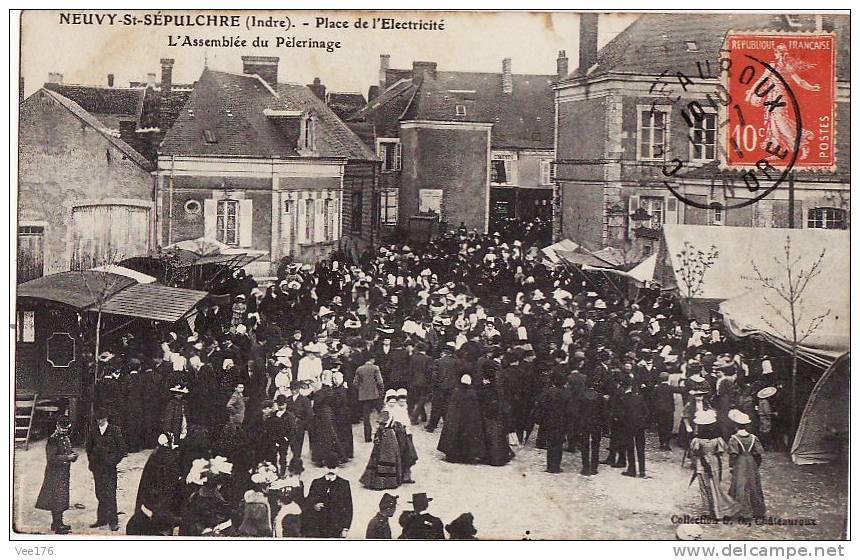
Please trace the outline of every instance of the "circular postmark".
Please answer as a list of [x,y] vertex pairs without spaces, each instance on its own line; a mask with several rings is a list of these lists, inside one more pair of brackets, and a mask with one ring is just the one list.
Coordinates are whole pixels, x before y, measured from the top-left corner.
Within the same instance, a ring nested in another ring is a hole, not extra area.
[[[670,114],[674,108],[680,114],[687,150],[678,150],[678,142],[664,154],[664,143],[655,155],[664,157],[656,164],[659,168],[657,175],[664,188],[685,205],[703,209],[727,210],[752,205],[775,191],[789,176],[796,164],[804,136],[800,105],[791,85],[779,68],[779,64],[766,61],[759,51],[747,52],[723,48],[720,52],[717,76],[708,60],[695,62],[699,76],[690,76],[680,71],[663,71],[654,84],[671,75],[670,85],[681,87],[679,92],[664,81],[658,89],[663,102],[653,102],[651,112],[666,112],[667,100]],[[706,202],[694,199],[688,189],[701,197],[702,190],[707,191]],[[678,157],[682,151],[688,152],[688,157]],[[669,127],[671,117],[665,118]],[[729,44],[728,35],[724,44]]]

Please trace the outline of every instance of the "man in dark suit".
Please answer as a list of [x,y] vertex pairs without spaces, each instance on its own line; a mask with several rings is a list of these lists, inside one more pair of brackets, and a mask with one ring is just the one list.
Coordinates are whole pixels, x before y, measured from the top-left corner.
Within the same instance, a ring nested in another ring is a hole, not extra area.
[[638,463],[638,476],[642,478],[646,477],[645,462],[645,431],[648,421],[648,409],[643,396],[634,390],[631,380],[626,378],[621,382],[624,393],[621,398],[621,415],[620,422],[622,447],[625,449],[626,455],[627,468],[622,474],[626,476],[636,476],[636,467]]
[[292,454],[289,466],[290,472],[299,473],[303,471],[302,451],[305,437],[305,433],[313,417],[313,411],[311,402],[309,398],[300,394],[301,382],[293,381],[290,386],[291,394],[287,399],[286,406],[286,411],[292,414],[294,418],[293,431],[289,438],[289,443]]
[[411,341],[407,341],[402,348],[396,348],[389,353],[388,361],[389,375],[387,379],[386,389],[395,389],[406,388],[409,380],[409,374],[411,362],[414,352],[414,347]]
[[579,412],[580,416],[580,447],[582,462],[581,474],[585,476],[597,475],[598,471],[600,444],[603,430],[607,426],[608,420],[607,396],[601,394],[592,388],[587,388],[584,393],[580,402]]
[[452,355],[452,346],[447,346],[442,349],[442,356],[435,361],[434,367],[431,417],[425,430],[432,433],[438,425],[439,420],[443,418],[447,410],[449,400],[463,373],[465,373],[462,361]]
[[99,408],[94,414],[98,424],[92,428],[87,447],[88,464],[93,476],[96,496],[98,500],[97,519],[90,528],[96,528],[108,525],[112,531],[119,531],[117,511],[117,464],[127,455],[127,449],[120,428],[108,422],[108,411]]
[[372,428],[370,418],[371,413],[375,410],[379,410],[384,389],[384,383],[380,369],[375,363],[375,358],[369,355],[366,361],[362,366],[357,368],[355,376],[355,383],[358,393],[358,398],[361,408],[364,427],[364,438],[367,443],[372,442]]
[[669,383],[669,374],[664,372],[659,375],[660,383],[656,385],[652,393],[652,400],[661,450],[671,450],[670,442],[672,434],[674,415],[674,394],[675,390]]
[[314,480],[311,484],[306,502],[307,506],[303,521],[303,536],[314,538],[345,538],[351,525],[353,517],[353,506],[350,483],[337,475],[337,466],[338,462],[336,457],[329,457],[325,459],[326,474]]
[[546,472],[553,473],[562,473],[561,465],[564,439],[567,431],[566,419],[568,395],[564,388],[566,381],[565,375],[556,372],[551,381],[552,386],[548,388],[539,396],[535,411],[535,418],[540,425],[540,430],[546,434],[547,454],[547,467]]
[[429,507],[429,503],[433,499],[426,496],[426,493],[419,493],[413,494],[411,503],[414,509],[413,511],[404,511],[399,518],[399,522],[403,530],[400,539],[433,540],[444,540],[444,528],[442,520],[426,512]]
[[411,401],[410,412],[410,417],[413,423],[426,422],[427,416],[425,407],[433,360],[427,353],[427,344],[419,341],[416,345],[416,353],[412,355],[410,366],[410,372],[408,382],[408,390]]

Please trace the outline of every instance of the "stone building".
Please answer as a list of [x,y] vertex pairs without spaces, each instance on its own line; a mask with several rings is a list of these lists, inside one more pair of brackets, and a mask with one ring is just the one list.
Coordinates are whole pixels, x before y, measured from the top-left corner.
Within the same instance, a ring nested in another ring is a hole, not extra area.
[[[791,16],[760,14],[653,14],[644,14],[601,49],[597,49],[598,15],[582,14],[578,68],[555,86],[557,195],[554,222],[554,237],[570,238],[593,250],[608,246],[633,250],[641,256],[654,250],[663,223],[769,227],[849,227],[850,174],[846,154],[850,153],[850,138],[839,123],[849,122],[849,24],[847,16]],[[763,29],[794,32],[829,31],[836,32],[836,78],[837,164],[833,170],[795,172],[793,177],[794,201],[789,200],[788,182],[757,203],[739,207],[746,189],[726,190],[723,185],[739,185],[739,172],[722,170],[716,156],[721,147],[714,113],[703,120],[693,142],[679,105],[668,102],[655,87],[662,76],[683,72],[700,83],[683,94],[685,101],[699,100],[705,106],[704,91],[713,91],[717,77],[701,78],[697,62],[718,61],[726,32]],[[693,171],[684,176],[684,196],[706,208],[683,204],[663,186],[660,152],[679,155],[696,163]]]
[[[159,244],[164,245],[203,236],[213,238],[241,252],[258,255],[259,259],[247,267],[257,276],[271,275],[282,257],[288,256],[300,262],[314,263],[339,248],[352,249],[342,235],[355,220],[362,221],[360,201],[355,200],[352,191],[363,192],[365,182],[373,184],[377,164],[375,156],[308,86],[279,81],[277,57],[243,56],[243,75],[205,69],[162,143],[158,157],[157,204],[160,209],[157,226]],[[357,201],[359,211],[352,210]]]
[[[348,118],[351,124],[366,124],[373,128],[368,140],[381,161],[381,171],[373,209],[376,228],[383,236],[396,228],[407,230],[413,216],[433,212],[449,229],[461,226],[487,232],[493,217],[549,215],[552,192],[553,128],[552,83],[558,76],[513,74],[511,59],[502,60],[501,72],[471,72],[439,71],[435,62],[414,61],[411,69],[390,69],[390,55],[380,56],[379,81],[369,88],[367,105]],[[566,75],[566,57],[561,56],[558,63]]]
[[20,104],[18,199],[18,283],[56,272],[83,269],[144,254],[154,248],[154,181],[152,164],[120,137],[117,132],[73,101],[49,89],[41,88]]

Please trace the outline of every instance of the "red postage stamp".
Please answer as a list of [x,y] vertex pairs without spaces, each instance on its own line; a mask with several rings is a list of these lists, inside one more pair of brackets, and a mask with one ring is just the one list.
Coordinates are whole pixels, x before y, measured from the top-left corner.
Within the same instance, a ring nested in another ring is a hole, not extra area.
[[836,51],[835,36],[831,33],[799,34],[773,33],[730,33],[726,39],[727,56],[731,64],[726,85],[731,101],[727,109],[726,144],[726,163],[729,167],[770,166],[775,168],[814,169],[831,169],[836,162],[835,127],[835,63]]

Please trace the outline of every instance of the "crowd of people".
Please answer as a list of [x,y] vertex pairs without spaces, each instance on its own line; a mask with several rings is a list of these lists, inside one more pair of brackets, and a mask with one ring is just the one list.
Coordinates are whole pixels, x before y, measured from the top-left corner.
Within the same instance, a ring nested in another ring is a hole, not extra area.
[[[350,483],[338,475],[338,467],[354,459],[353,424],[363,424],[364,442],[373,448],[359,484],[374,490],[389,490],[412,482],[412,468],[420,459],[412,441],[413,430],[439,431],[438,449],[449,462],[504,466],[529,442],[546,451],[546,471],[560,474],[564,451],[581,455],[581,476],[597,476],[604,464],[627,476],[647,478],[645,432],[655,430],[661,451],[682,446],[701,488],[705,506],[713,517],[765,515],[758,468],[763,448],[784,445],[789,431],[781,380],[777,379],[772,359],[726,338],[720,327],[687,318],[674,298],[646,289],[631,297],[573,267],[548,264],[529,225],[512,220],[493,235],[459,229],[420,246],[385,246],[354,261],[340,252],[313,266],[284,260],[272,285],[262,286],[241,270],[211,289],[215,298],[191,322],[138,328],[115,338],[97,357],[98,380],[94,394],[94,425],[86,442],[100,509],[94,525],[119,530],[116,503],[116,467],[126,453],[153,448],[142,474],[135,509],[126,527],[128,534],[345,537],[353,523]],[[57,495],[48,479],[68,480],[69,464],[78,458],[69,444],[66,422],[48,441],[46,481],[37,507],[54,513],[53,531],[66,533],[61,511],[68,508],[68,493]],[[413,512],[399,518],[404,538],[444,538],[441,521],[426,513],[429,498],[416,493]],[[372,539],[391,536],[392,495],[385,494],[366,534]],[[470,513],[447,525],[451,538],[474,538],[476,533]],[[306,491],[302,475],[306,459],[326,470]],[[731,484],[727,491],[712,458],[730,456]]]

